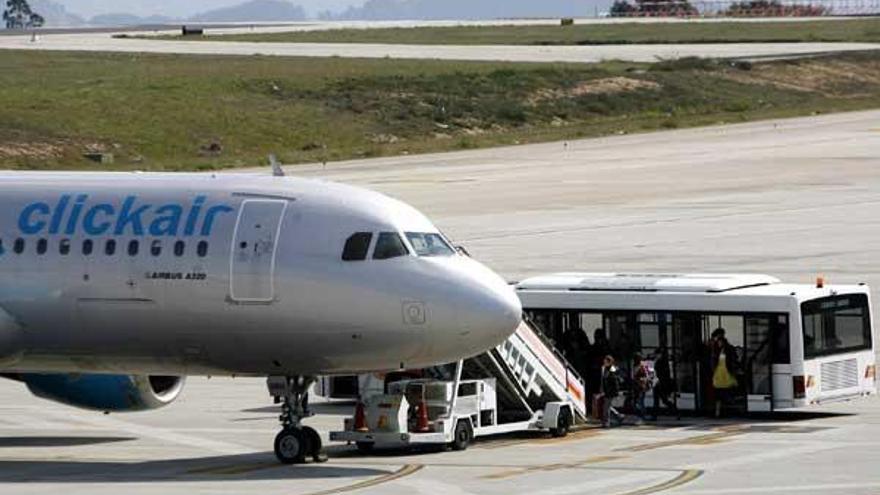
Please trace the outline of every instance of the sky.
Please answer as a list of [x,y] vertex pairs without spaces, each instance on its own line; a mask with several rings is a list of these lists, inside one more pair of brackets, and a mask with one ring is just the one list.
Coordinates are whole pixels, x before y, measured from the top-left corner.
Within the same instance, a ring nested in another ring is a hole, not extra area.
[[[198,13],[217,8],[240,4],[245,0],[52,0],[58,3],[64,5],[69,12],[85,17],[108,13],[128,13],[141,16],[160,15],[171,17],[185,17]],[[292,0],[291,3],[302,6],[310,15],[325,10],[339,11],[353,5],[362,5],[365,0]]]

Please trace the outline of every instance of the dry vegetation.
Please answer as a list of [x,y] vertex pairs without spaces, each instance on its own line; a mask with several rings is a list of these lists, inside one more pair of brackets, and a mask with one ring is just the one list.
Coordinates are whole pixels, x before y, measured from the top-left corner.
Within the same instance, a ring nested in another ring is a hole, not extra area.
[[[0,167],[45,168],[200,170],[260,164],[270,152],[291,163],[434,151],[562,139],[880,107],[880,54],[872,52],[750,64],[718,60],[688,59],[645,64],[614,62],[598,64],[528,64],[419,61],[59,53],[11,51],[0,53]],[[98,164],[84,158],[85,153],[113,153],[114,164]]]

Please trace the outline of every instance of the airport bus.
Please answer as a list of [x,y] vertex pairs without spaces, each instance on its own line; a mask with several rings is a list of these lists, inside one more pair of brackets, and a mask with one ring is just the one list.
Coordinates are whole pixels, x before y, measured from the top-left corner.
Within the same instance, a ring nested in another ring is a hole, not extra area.
[[[618,361],[622,376],[627,374],[637,353],[648,359],[666,365],[678,409],[711,413],[714,408],[710,340],[720,328],[738,355],[733,358],[738,375],[736,393],[725,394],[735,412],[767,412],[865,396],[875,394],[875,361],[869,288],[865,285],[826,285],[820,277],[815,284],[787,284],[767,275],[564,273],[529,278],[515,285],[526,314],[584,375],[588,393],[596,392],[601,354],[611,354]],[[649,391],[646,404],[653,405]]]

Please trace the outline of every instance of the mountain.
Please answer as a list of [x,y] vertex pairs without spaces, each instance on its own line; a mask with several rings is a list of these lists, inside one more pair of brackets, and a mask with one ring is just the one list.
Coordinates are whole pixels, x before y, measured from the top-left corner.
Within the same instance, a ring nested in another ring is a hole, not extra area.
[[611,3],[602,1],[592,2],[580,0],[458,0],[369,0],[361,7],[352,7],[335,17],[342,19],[388,20],[417,19],[481,19],[580,16],[592,15],[596,4]]
[[296,21],[306,19],[306,13],[302,7],[294,5],[284,0],[252,0],[235,6],[212,10],[193,16],[188,20],[202,22],[261,22],[284,21]]
[[63,5],[54,2],[50,0],[30,0],[29,3],[33,12],[37,13],[44,17],[46,27],[72,27],[84,25],[85,21],[83,18],[69,12],[66,9]]
[[157,25],[166,24],[176,21],[172,17],[156,16],[142,17],[125,13],[110,13],[106,14],[97,15],[89,19],[89,24],[96,26],[127,26],[150,25]]

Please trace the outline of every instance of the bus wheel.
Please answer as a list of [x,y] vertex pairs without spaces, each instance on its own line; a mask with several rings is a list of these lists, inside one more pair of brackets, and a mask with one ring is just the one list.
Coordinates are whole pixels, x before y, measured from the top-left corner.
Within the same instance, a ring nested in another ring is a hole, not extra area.
[[557,420],[557,427],[553,428],[550,430],[553,437],[561,438],[567,436],[570,430],[572,423],[571,411],[567,408],[564,408],[560,410]]
[[452,450],[457,451],[465,451],[473,439],[473,432],[469,422],[466,420],[459,420],[455,428],[453,441],[451,443]]

